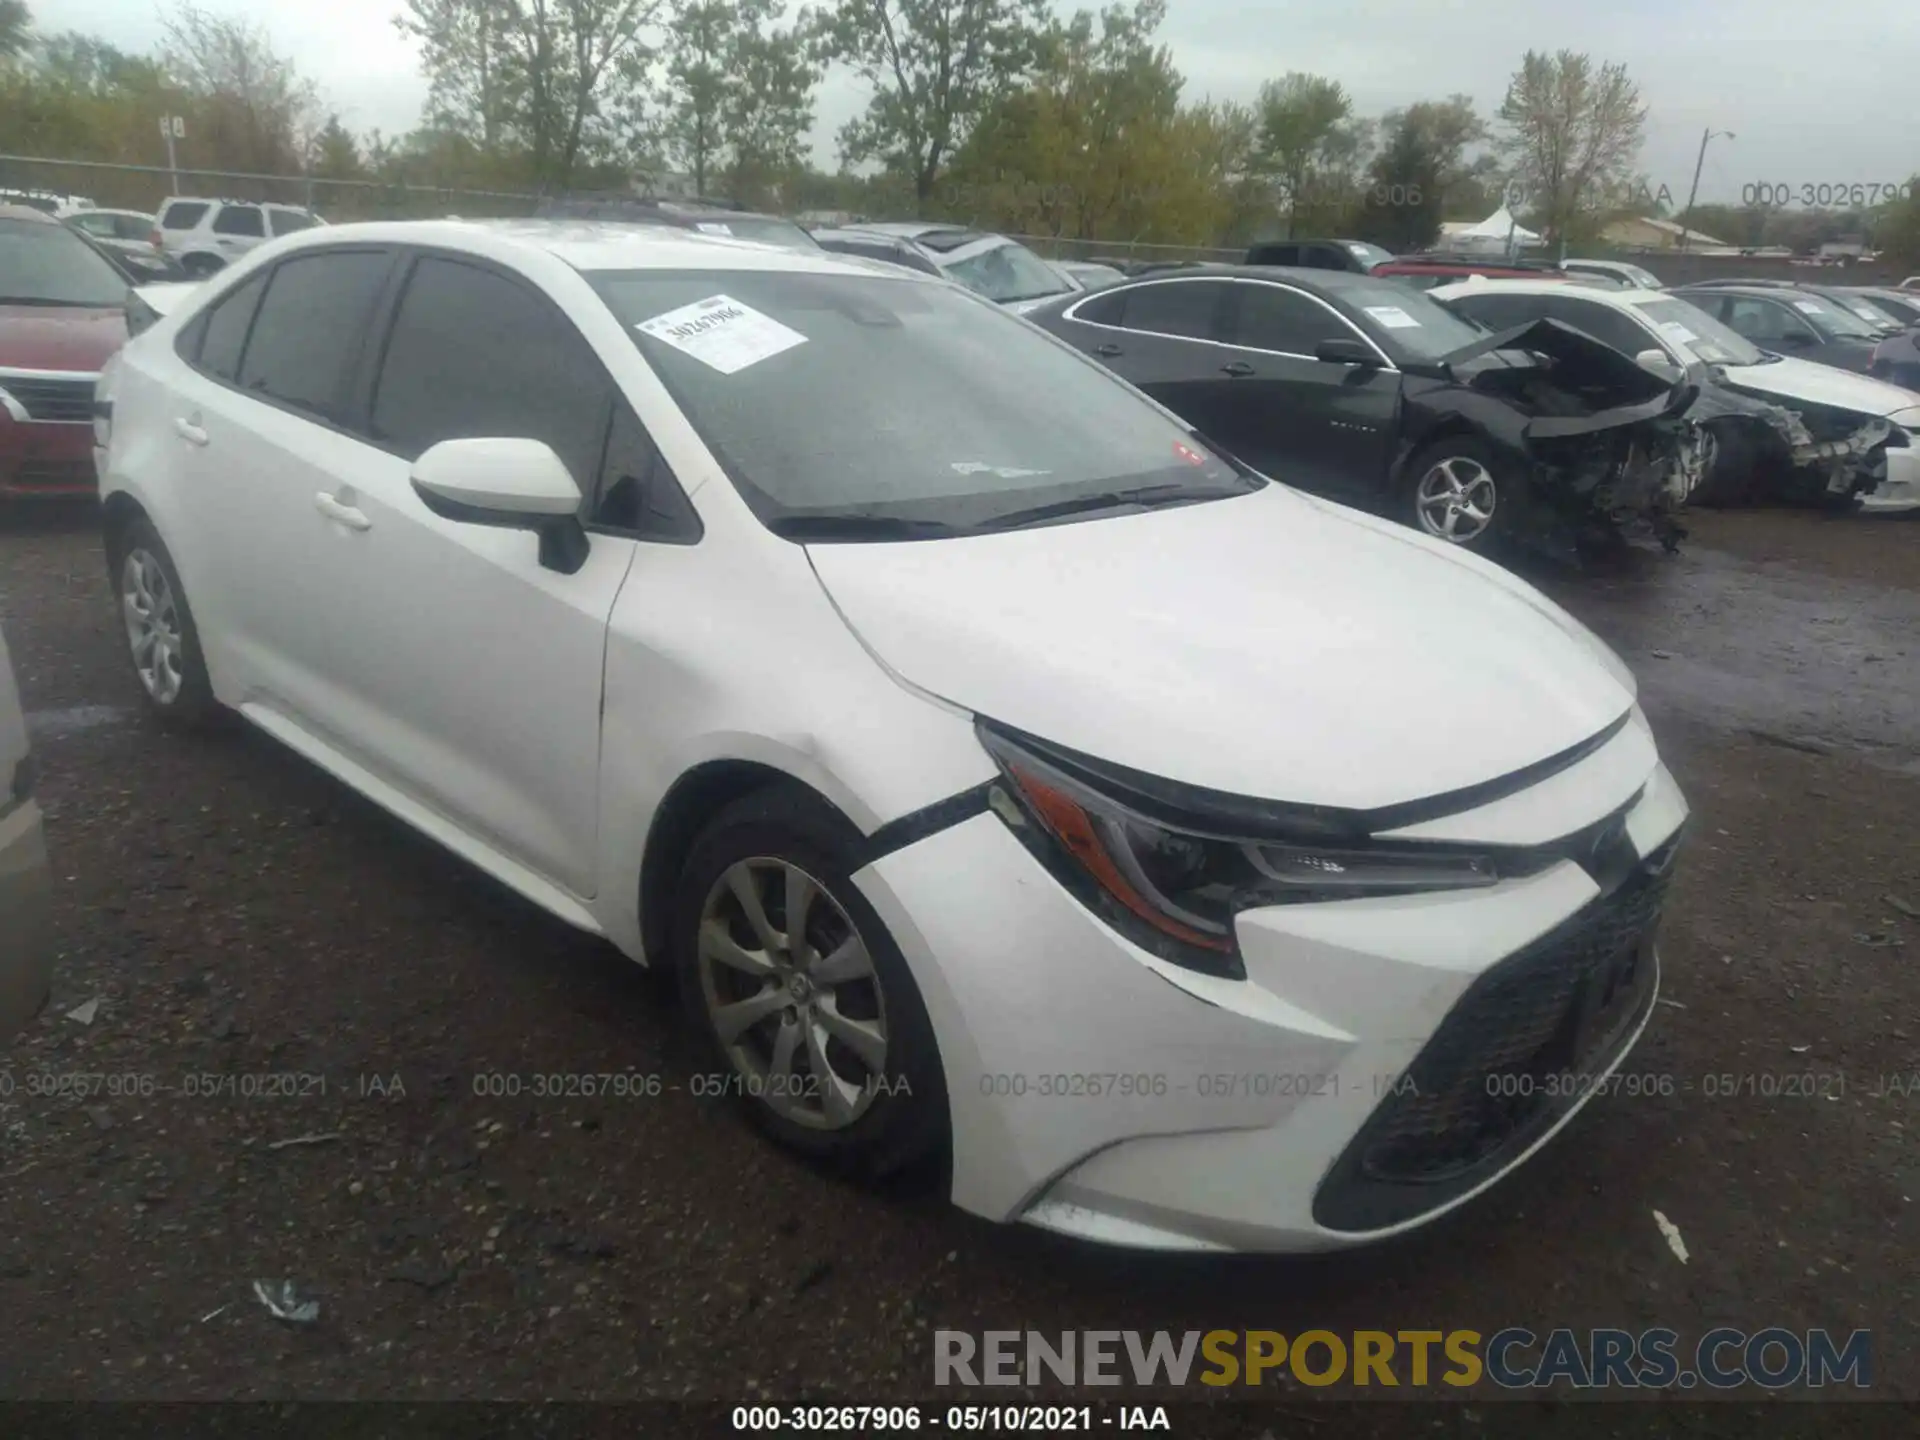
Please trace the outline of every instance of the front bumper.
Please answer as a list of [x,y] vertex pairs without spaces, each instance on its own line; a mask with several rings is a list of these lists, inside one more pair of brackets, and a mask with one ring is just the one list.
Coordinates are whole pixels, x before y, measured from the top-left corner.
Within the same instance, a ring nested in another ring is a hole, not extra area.
[[[1606,885],[1571,860],[1485,890],[1268,908],[1239,917],[1246,982],[1202,976],[1147,955],[1087,912],[990,812],[887,856],[856,877],[912,966],[941,1046],[953,1120],[953,1201],[972,1212],[1109,1242],[1157,1249],[1301,1251],[1343,1248],[1413,1228],[1470,1199],[1532,1153],[1583,1105],[1591,1087],[1549,1104],[1540,1076],[1568,1069],[1597,1082],[1626,1054],[1652,1009],[1656,982],[1650,945],[1661,881],[1633,880],[1675,840],[1687,809],[1639,717],[1610,744],[1537,789],[1448,821],[1455,838],[1551,840],[1627,806],[1614,851],[1626,864]],[[1575,1038],[1585,1050],[1553,1046],[1571,1013],[1609,975],[1622,993]],[[1636,975],[1612,967],[1623,947],[1642,958]]]
[[92,423],[20,421],[0,413],[0,498],[64,498],[98,495]]
[[49,992],[54,956],[51,879],[40,808],[31,799],[0,811],[0,1047],[8,1043],[43,1007]]
[[1873,490],[1860,498],[1860,508],[1863,512],[1896,513],[1920,509],[1920,448],[1910,443],[1907,447],[1885,449],[1885,474]]

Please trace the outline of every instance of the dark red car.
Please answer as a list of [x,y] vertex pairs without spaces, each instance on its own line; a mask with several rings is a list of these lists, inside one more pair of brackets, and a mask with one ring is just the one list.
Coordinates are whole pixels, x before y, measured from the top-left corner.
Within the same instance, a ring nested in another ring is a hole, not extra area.
[[0,206],[0,500],[96,494],[92,413],[95,380],[105,363],[125,343],[128,281],[92,246],[49,216],[23,206]]
[[1425,290],[1452,283],[1473,275],[1499,279],[1562,280],[1572,281],[1575,276],[1554,266],[1536,262],[1484,258],[1457,254],[1426,253],[1403,255],[1374,265],[1369,272],[1374,276],[1392,278]]

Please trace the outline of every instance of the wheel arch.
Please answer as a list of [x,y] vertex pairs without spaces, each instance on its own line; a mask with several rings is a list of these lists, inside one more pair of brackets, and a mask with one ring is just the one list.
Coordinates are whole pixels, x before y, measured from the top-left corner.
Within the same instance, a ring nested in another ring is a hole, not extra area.
[[102,530],[104,558],[110,578],[115,576],[120,545],[127,531],[136,521],[145,520],[151,524],[151,516],[138,500],[124,490],[117,490],[108,494],[102,502]]
[[859,828],[844,810],[813,785],[787,770],[763,762],[736,758],[717,758],[700,762],[681,774],[666,791],[652,817],[642,851],[638,891],[638,916],[641,947],[649,965],[666,974],[672,892],[696,839],[709,819],[726,805],[759,791],[782,786],[808,795],[824,812],[837,818],[858,834]]

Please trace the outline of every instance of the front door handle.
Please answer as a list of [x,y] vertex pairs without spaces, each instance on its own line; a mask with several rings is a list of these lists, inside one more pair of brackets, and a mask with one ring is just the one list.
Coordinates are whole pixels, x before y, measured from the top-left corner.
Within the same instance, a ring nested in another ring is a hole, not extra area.
[[209,443],[209,434],[198,422],[197,418],[177,417],[174,422],[176,433],[183,439],[194,445],[204,447]]
[[371,528],[371,520],[360,509],[343,503],[327,492],[318,492],[314,498],[315,507],[323,515],[355,531],[364,531]]
[[1104,343],[1095,348],[1094,352],[1098,357],[1109,358],[1120,356],[1123,352],[1120,346],[1110,343]]
[[1242,378],[1251,376],[1255,374],[1255,368],[1247,362],[1235,361],[1221,367],[1221,373],[1236,378]]

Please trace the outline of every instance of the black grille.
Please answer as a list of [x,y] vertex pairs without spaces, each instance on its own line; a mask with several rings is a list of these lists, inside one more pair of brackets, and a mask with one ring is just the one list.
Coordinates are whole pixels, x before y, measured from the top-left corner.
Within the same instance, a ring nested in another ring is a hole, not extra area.
[[17,399],[33,421],[54,422],[90,422],[93,415],[94,381],[91,377],[75,379],[20,378],[0,375],[0,386]]
[[97,488],[97,476],[93,460],[87,459],[29,459],[19,463],[11,477],[0,471],[0,490],[10,490],[14,492],[92,490]]
[[1669,884],[1677,837],[1561,926],[1486,972],[1460,999],[1402,1079],[1335,1165],[1315,1197],[1315,1219],[1332,1230],[1373,1230],[1413,1218],[1472,1188],[1528,1144],[1585,1093],[1580,1082],[1604,1071],[1651,1004],[1657,976],[1652,941]]

